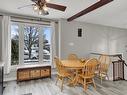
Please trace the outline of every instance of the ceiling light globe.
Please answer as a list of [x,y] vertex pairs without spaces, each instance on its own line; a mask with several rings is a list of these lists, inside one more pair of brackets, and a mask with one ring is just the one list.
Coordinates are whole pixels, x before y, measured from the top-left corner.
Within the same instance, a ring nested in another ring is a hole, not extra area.
[[34,11],[37,11],[38,10],[38,6],[36,5],[34,5],[33,8]]
[[48,7],[44,6],[43,9],[44,11],[48,11]]
[[43,11],[42,13],[42,10],[39,10],[38,13],[40,15],[42,15]]
[[50,0],[46,0],[46,2],[50,2]]

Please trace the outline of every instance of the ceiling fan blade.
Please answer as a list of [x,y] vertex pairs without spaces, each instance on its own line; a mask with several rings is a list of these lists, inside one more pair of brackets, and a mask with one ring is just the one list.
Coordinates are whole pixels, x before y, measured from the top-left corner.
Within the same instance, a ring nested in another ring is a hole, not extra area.
[[105,5],[113,1],[114,0],[100,0],[100,1],[94,4],[80,12],[71,17],[67,19],[67,21],[71,21],[75,19],[88,13],[92,11]]
[[35,2],[40,0],[30,0],[34,2]]
[[46,3],[46,6],[50,8],[57,9],[55,10],[65,11],[66,10],[66,6],[58,5],[58,4]]
[[32,6],[36,4],[28,4],[30,5],[26,5],[16,8],[19,9],[23,9],[21,8]]
[[38,1],[42,1],[40,0],[30,0],[33,2],[37,4]]

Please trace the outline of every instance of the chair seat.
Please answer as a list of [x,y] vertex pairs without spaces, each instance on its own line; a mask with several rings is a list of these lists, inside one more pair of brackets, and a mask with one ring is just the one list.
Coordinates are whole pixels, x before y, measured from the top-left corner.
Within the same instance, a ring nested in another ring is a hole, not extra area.
[[99,70],[97,70],[96,69],[95,74],[99,74]]
[[61,71],[60,75],[58,72],[58,75],[62,77],[67,77],[71,76],[71,73],[66,71]]
[[106,73],[104,72],[103,72],[99,74],[101,75],[99,76],[106,77]]
[[95,74],[101,76],[101,75],[105,77],[107,73],[105,72],[103,72],[95,71]]
[[85,75],[80,75],[80,77],[88,79],[86,78],[93,78],[94,76],[95,75],[84,76]]

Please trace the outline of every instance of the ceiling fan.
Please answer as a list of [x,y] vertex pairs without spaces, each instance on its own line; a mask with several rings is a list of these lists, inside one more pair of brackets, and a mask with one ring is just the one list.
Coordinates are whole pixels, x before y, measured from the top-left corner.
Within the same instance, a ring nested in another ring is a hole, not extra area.
[[49,14],[48,9],[49,8],[55,9],[61,11],[65,11],[67,7],[62,5],[55,4],[51,3],[48,2],[51,0],[30,0],[35,4],[31,4],[23,6],[18,8],[19,9],[30,6],[33,6],[33,10],[36,12],[38,12],[38,14],[43,15],[48,15]]
[[98,8],[99,8],[113,1],[114,0],[101,0],[96,3],[83,10],[76,14],[67,19],[67,21],[71,21],[79,17],[91,12]]

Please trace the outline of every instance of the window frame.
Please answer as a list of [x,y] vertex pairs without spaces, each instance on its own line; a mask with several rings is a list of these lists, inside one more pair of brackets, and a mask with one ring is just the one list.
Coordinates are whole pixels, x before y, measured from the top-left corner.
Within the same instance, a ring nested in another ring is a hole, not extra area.
[[[18,25],[19,27],[19,64],[17,65],[11,65],[11,69],[13,70],[17,68],[18,66],[23,65],[36,65],[34,64],[24,64],[24,31],[23,27],[28,26],[32,26],[40,28],[39,29],[38,33],[39,31],[39,59],[37,65],[40,64],[45,64],[43,61],[43,43],[42,45],[43,41],[43,36],[44,32],[42,32],[43,30],[43,28],[48,27],[52,29],[52,26],[50,25],[43,25],[39,23],[38,24],[36,23],[37,24],[32,23],[22,22],[24,23],[20,22],[11,21],[11,25],[14,24]],[[48,65],[52,65],[52,42],[51,42],[50,51],[51,51],[50,56],[50,61],[51,59],[50,64],[46,64]],[[52,32],[51,34],[51,41],[52,41]]]

